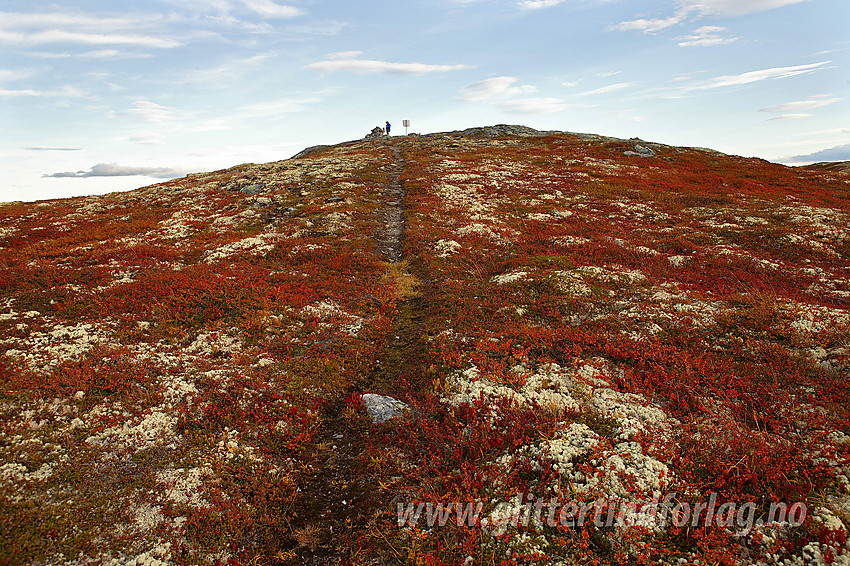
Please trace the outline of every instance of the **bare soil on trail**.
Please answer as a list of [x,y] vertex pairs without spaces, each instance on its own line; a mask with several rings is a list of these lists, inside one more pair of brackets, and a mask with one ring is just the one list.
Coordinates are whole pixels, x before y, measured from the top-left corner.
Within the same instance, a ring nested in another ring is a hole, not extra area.
[[412,274],[403,253],[405,191],[401,179],[405,161],[401,149],[386,142],[392,149],[392,159],[382,197],[382,205],[375,214],[379,226],[374,233],[375,253],[387,260],[389,275],[396,279],[399,298],[395,320],[381,354],[366,378],[352,384],[346,392],[329,401],[322,411],[323,424],[319,433],[318,452],[313,462],[314,469],[309,486],[302,494],[301,503],[311,511],[302,514],[314,518],[313,524],[293,525],[292,531],[304,539],[287,557],[291,563],[319,565],[330,564],[355,564],[346,553],[359,545],[352,537],[358,534],[371,549],[374,564],[396,563],[399,558],[393,548],[379,537],[381,526],[395,511],[395,501],[390,501],[378,488],[381,471],[370,468],[368,454],[373,435],[381,433],[379,428],[393,425],[372,425],[353,418],[348,402],[353,394],[375,393],[400,397],[404,393],[414,394],[422,385],[423,376],[427,377],[428,355],[426,301],[433,287]]
[[403,201],[405,193],[403,185],[400,179],[404,166],[404,157],[398,146],[391,145],[393,158],[383,196],[384,200],[383,205],[377,213],[379,226],[374,236],[378,253],[386,258],[391,263],[399,263],[403,258],[402,244],[405,225],[403,213]]

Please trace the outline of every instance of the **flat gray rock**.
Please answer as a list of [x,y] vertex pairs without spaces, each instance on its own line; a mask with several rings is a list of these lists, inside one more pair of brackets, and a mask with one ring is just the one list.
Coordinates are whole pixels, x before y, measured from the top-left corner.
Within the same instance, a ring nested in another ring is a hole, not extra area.
[[408,405],[394,398],[370,393],[362,395],[362,401],[374,423],[379,424],[401,414],[410,409]]

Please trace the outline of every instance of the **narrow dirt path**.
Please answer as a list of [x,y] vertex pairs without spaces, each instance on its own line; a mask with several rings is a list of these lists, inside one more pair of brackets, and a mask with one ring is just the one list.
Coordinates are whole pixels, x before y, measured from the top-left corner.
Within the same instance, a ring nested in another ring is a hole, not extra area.
[[375,238],[378,252],[385,257],[391,263],[400,263],[403,259],[403,251],[402,246],[405,223],[403,213],[404,188],[400,179],[405,165],[403,154],[399,146],[387,141],[392,150],[392,160],[384,193],[384,205],[379,209],[377,218],[379,226]]
[[[318,449],[309,478],[309,484],[300,499],[305,509],[301,517],[312,517],[312,522],[293,525],[293,532],[300,545],[287,556],[289,564],[355,564],[353,557],[359,547],[369,548],[375,564],[398,562],[395,552],[376,536],[378,520],[391,509],[392,502],[383,500],[378,485],[380,479],[369,467],[368,447],[375,428],[367,419],[353,420],[345,399],[352,393],[378,393],[404,399],[405,395],[417,391],[429,362],[425,308],[424,285],[411,273],[403,255],[405,190],[401,178],[405,165],[403,150],[388,139],[385,143],[392,151],[382,196],[383,203],[376,215],[377,227],[373,235],[376,253],[387,261],[387,275],[395,279],[398,291],[395,320],[382,351],[369,374],[327,404],[322,411],[323,424],[318,436]],[[382,470],[383,474],[390,475],[392,470]]]

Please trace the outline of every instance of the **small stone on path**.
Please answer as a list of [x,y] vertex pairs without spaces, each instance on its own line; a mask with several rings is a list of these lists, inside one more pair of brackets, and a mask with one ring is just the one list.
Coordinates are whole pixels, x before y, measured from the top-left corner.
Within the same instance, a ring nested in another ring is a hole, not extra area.
[[402,414],[409,409],[409,405],[391,397],[378,395],[369,393],[362,395],[362,401],[374,423],[379,424]]

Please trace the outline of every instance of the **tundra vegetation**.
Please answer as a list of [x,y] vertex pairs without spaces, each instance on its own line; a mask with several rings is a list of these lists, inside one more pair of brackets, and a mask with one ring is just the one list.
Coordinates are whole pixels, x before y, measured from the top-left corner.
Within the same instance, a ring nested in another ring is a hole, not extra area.
[[[365,140],[308,150],[290,160],[203,173],[124,193],[41,202],[0,204],[0,564],[430,564],[849,564],[847,530],[850,525],[850,174],[824,167],[795,168],[703,150],[577,134],[494,128],[444,134]],[[613,501],[639,504],[673,492],[680,509],[709,499],[747,505],[764,521],[772,504],[802,502],[808,511],[801,524],[756,525],[747,531],[715,522],[582,524],[570,526],[537,520],[498,524],[518,496],[578,503]],[[430,527],[424,522],[399,524],[397,509],[411,502],[482,504],[481,521]],[[375,424],[361,401],[365,392],[392,397],[408,405],[397,417]]]

